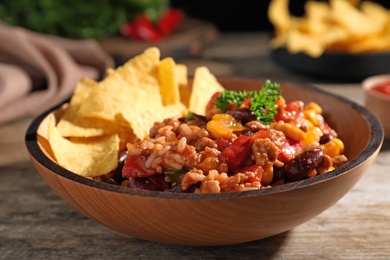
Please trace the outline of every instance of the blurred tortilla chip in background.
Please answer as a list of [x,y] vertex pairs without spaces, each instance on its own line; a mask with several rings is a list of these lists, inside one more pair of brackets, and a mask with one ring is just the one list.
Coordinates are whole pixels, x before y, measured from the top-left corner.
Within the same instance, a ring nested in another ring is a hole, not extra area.
[[275,34],[270,43],[271,48],[286,48],[291,53],[305,53],[313,57],[319,57],[326,51],[338,51],[352,53],[382,52],[390,50],[390,11],[377,3],[369,1],[363,1],[331,0],[328,2],[321,2],[310,0],[305,3],[304,9],[305,13],[302,17],[293,16],[289,11],[289,0],[272,0],[268,10],[269,21],[273,24]]

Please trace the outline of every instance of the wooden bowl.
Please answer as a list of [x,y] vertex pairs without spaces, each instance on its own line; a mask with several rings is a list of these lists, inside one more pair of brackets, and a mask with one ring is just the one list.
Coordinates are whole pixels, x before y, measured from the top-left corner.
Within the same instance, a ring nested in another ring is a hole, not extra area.
[[371,90],[374,87],[381,83],[390,82],[390,74],[383,74],[381,75],[377,75],[369,77],[362,82],[362,87],[365,94],[365,104],[366,108],[374,114],[381,122],[383,126],[386,139],[390,139],[390,118],[389,114],[390,108],[390,95]]
[[[346,154],[350,161],[336,170],[308,179],[267,189],[243,192],[214,194],[178,194],[131,189],[94,181],[75,174],[57,165],[51,158],[51,152],[46,138],[48,113],[61,113],[61,106],[52,109],[37,117],[28,128],[25,139],[26,145],[32,161],[39,173],[55,192],[78,211],[112,229],[145,240],[174,244],[191,245],[226,245],[261,239],[287,231],[317,216],[335,203],[347,193],[362,176],[364,172],[372,163],[379,151],[383,141],[383,130],[379,121],[363,107],[345,99],[322,91],[312,86],[281,82],[284,97],[289,101],[299,99],[305,102],[316,101],[323,107],[326,120],[337,130],[346,147]],[[262,85],[262,81],[242,79],[219,79],[225,88],[237,90],[250,90],[259,89]]]

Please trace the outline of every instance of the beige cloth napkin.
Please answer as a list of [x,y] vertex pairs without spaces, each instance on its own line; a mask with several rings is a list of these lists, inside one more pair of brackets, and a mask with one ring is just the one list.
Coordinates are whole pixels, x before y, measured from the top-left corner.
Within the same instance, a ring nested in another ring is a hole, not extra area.
[[14,27],[0,23],[0,125],[27,115],[36,115],[62,101],[70,96],[80,78],[87,77],[98,80],[105,76],[106,68],[115,66],[112,58],[102,50],[97,41],[91,39],[85,40],[73,40],[36,33],[19,27]]

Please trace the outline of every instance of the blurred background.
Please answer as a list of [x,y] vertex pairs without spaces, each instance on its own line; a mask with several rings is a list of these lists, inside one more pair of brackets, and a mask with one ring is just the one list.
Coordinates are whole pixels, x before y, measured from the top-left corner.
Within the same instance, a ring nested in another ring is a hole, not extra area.
[[[218,1],[198,0],[190,0],[186,1],[176,0],[171,0],[171,4],[182,9],[190,16],[212,22],[222,31],[272,31],[272,27],[267,16],[267,12],[270,0],[242,0],[238,1],[232,0],[223,1],[223,3]],[[290,0],[290,10],[292,14],[299,16],[304,13],[304,5],[307,0]],[[382,6],[390,8],[390,0],[372,0],[372,2],[380,3]],[[330,1],[323,0],[323,2],[328,2]]]
[[[71,37],[87,37],[102,38],[118,33],[119,27],[126,21],[132,20],[137,14],[146,12],[152,20],[157,20],[159,15],[169,7],[175,7],[181,9],[187,16],[213,23],[221,31],[273,31],[267,16],[267,9],[271,0],[243,0],[239,1],[231,0],[222,1],[192,0],[183,1],[179,0],[101,0],[98,5],[93,1],[61,0],[44,0],[40,1],[28,0],[0,0],[0,20],[13,24],[18,24],[24,27],[39,31]],[[301,15],[304,11],[303,7],[306,0],[290,0],[290,11],[295,15]],[[372,0],[388,8],[390,7],[390,0]]]

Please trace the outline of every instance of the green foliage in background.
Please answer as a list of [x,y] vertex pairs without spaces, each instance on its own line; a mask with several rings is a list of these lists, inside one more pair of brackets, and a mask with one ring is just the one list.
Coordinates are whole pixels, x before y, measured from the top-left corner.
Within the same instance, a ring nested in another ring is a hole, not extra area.
[[161,13],[168,8],[169,0],[101,0],[97,1],[69,0],[0,0],[0,20],[8,24],[21,26],[31,30],[43,33],[57,35],[72,38],[105,38],[119,33],[120,27],[124,22],[132,20],[138,14],[145,13],[153,20],[157,20]]

